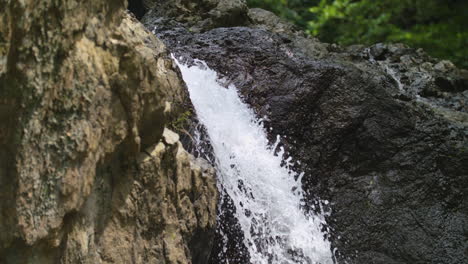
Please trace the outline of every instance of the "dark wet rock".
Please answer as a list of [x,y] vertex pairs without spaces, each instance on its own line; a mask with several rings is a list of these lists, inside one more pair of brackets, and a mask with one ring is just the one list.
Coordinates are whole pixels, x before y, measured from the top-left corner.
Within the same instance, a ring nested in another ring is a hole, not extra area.
[[148,23],[156,19],[163,17],[169,17],[183,24],[192,31],[196,32],[203,31],[218,27],[226,27],[244,25],[250,24],[247,5],[245,0],[200,0],[196,1],[190,0],[177,0],[173,1],[159,0],[153,0],[154,6],[145,16],[142,21]]
[[141,19],[145,14],[155,6],[155,0],[128,0],[128,10],[132,12],[135,15],[137,19]]
[[339,253],[339,263],[358,263],[464,263],[468,257],[468,165],[467,78],[466,71],[455,68],[451,63],[430,58],[423,51],[396,44],[392,45],[378,44],[369,48],[361,46],[343,47],[336,45],[324,44],[290,30],[277,29],[271,26],[272,17],[264,18],[266,25],[260,27],[261,17],[253,18],[249,27],[218,28],[202,33],[194,33],[185,21],[148,17],[144,18],[145,24],[171,47],[171,51],[189,61],[194,58],[204,60],[237,87],[244,98],[264,120],[272,140],[278,135],[283,135],[282,142],[291,156],[301,162],[296,168],[306,172],[303,183],[310,202],[319,197],[330,202],[332,213],[328,221],[333,230],[332,240]]

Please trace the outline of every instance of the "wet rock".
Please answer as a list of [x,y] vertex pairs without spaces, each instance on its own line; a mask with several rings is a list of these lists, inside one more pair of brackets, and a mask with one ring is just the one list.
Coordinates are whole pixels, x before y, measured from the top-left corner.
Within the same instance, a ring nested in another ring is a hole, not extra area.
[[157,19],[166,17],[175,19],[178,22],[182,23],[192,31],[205,31],[217,27],[225,27],[242,25],[246,25],[250,23],[248,17],[248,8],[245,0],[201,0],[199,1],[183,0],[170,1],[161,0],[155,1],[154,8],[149,11],[142,20],[144,22],[149,22]]
[[172,52],[190,62],[193,58],[205,60],[211,68],[215,69],[231,83],[236,85],[246,101],[254,108],[270,132],[272,141],[280,134],[288,154],[301,162],[296,169],[306,172],[303,182],[311,206],[317,197],[329,200],[332,213],[328,221],[333,231],[331,239],[338,252],[338,261],[344,263],[463,263],[467,257],[468,195],[468,124],[466,120],[466,72],[429,57],[422,50],[415,50],[400,44],[387,45],[379,44],[372,47],[355,46],[347,48],[320,43],[313,39],[276,29],[267,23],[264,27],[255,24],[250,27],[216,28],[206,32],[193,32],[182,22],[146,17],[146,26],[152,30],[171,47]]

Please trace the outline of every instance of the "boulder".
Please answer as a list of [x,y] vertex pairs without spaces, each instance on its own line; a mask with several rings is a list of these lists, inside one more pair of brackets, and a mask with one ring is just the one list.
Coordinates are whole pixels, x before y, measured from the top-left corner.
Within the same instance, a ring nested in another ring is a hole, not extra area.
[[239,23],[246,25],[250,23],[248,15],[248,8],[245,0],[199,0],[195,1],[191,0],[177,0],[173,1],[157,0],[154,3],[154,7],[143,17],[142,22],[150,22],[161,18],[168,17],[173,19],[178,22],[182,23],[192,31],[197,32],[204,31],[218,27],[227,27],[239,25]]
[[[210,250],[212,232],[215,224],[217,195],[213,170],[184,151],[176,137],[165,131],[165,126],[184,111],[188,99],[185,85],[164,44],[148,31],[134,18],[124,11],[126,1],[18,1],[0,0],[0,263],[204,263]],[[157,151],[144,154],[152,146],[159,146]]]
[[[430,58],[424,52],[398,44],[390,45],[378,44],[371,47],[356,46],[344,47],[322,43],[282,26],[274,27],[270,13],[263,20],[259,14],[245,27],[216,28],[207,31],[195,32],[177,17],[156,18],[150,15],[143,18],[145,25],[167,44],[176,55],[189,63],[194,59],[204,60],[231,84],[235,84],[244,99],[263,120],[273,142],[278,134],[289,155],[298,161],[296,169],[304,172],[303,185],[306,191],[310,208],[326,199],[324,208],[331,211],[328,222],[332,230],[331,238],[339,263],[425,263],[444,264],[463,263],[468,257],[467,231],[468,227],[468,128],[466,102],[468,94],[466,71],[458,69],[451,63]],[[247,21],[237,21],[236,26],[246,25]]]

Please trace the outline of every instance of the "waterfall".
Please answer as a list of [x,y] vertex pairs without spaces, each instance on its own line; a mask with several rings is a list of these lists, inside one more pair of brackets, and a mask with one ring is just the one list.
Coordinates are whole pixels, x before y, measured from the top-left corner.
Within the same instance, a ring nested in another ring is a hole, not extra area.
[[321,264],[333,263],[333,256],[330,243],[322,231],[325,221],[323,215],[307,214],[301,209],[304,204],[301,183],[302,174],[298,174],[283,164],[291,161],[282,159],[282,152],[275,154],[276,145],[270,147],[264,128],[251,109],[240,98],[235,87],[231,85],[227,88],[221,86],[216,72],[208,68],[206,64],[196,60],[196,65],[191,67],[178,63],[200,122],[206,127],[216,160],[219,185],[231,198],[236,209],[235,216],[239,223],[244,236],[244,244],[250,253],[250,262],[256,264],[290,264],[294,263]]

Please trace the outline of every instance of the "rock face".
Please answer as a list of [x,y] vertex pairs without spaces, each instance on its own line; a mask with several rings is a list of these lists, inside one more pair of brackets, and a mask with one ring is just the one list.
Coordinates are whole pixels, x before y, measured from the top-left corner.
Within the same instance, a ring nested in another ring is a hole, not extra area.
[[152,2],[153,8],[148,11],[145,17],[155,19],[167,17],[175,18],[178,21],[183,23],[194,32],[204,31],[218,27],[225,27],[243,25],[248,25],[250,22],[248,14],[248,10],[246,2],[243,0],[179,0],[172,1],[160,0],[147,0]]
[[250,27],[217,28],[192,32],[193,21],[187,22],[180,18],[193,13],[177,13],[178,16],[161,18],[150,12],[143,18],[144,24],[170,46],[172,52],[187,59],[202,59],[237,86],[245,99],[265,121],[266,127],[271,127],[271,140],[278,134],[284,136],[282,142],[291,156],[302,162],[297,169],[307,172],[303,183],[311,203],[318,197],[330,201],[332,213],[328,223],[333,227],[332,241],[338,252],[338,262],[346,263],[464,263],[468,257],[468,117],[466,102],[468,98],[468,71],[456,69],[450,62],[430,58],[420,50],[415,50],[402,45],[388,45],[380,44],[369,47],[354,46],[346,48],[318,42],[305,36],[285,24],[279,25],[267,11],[251,10],[249,21],[240,21],[234,25]]
[[164,45],[133,18],[124,12],[125,1],[0,1],[0,263],[204,263],[210,252],[210,241],[215,223],[217,197],[213,169],[184,151],[175,134],[164,128],[168,122],[180,115],[187,100],[184,84]]

